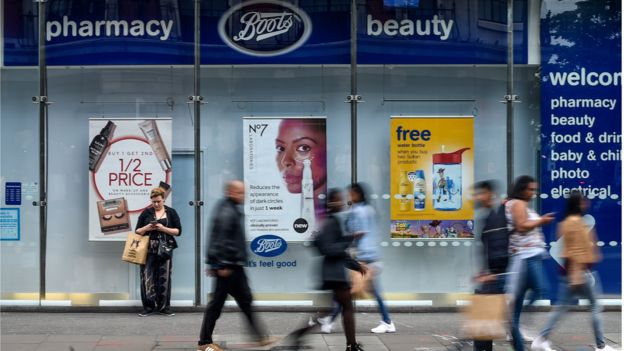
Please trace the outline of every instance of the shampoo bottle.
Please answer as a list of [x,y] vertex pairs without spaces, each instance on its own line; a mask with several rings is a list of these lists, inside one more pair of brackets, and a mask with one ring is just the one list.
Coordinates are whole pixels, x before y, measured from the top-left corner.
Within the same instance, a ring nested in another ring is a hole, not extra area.
[[412,185],[408,178],[407,171],[401,171],[400,174],[398,187],[399,199],[399,211],[403,212],[405,211],[409,211],[411,203],[408,195],[412,193]]

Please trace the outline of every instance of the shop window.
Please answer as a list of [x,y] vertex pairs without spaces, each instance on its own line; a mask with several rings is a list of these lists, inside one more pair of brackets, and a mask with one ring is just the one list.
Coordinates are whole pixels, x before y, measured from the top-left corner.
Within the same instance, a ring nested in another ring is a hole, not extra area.
[[[507,23],[507,0],[479,0],[479,18],[480,20],[498,23]],[[525,0],[513,2],[514,10],[514,23],[522,23],[526,21],[526,12],[527,4]]]

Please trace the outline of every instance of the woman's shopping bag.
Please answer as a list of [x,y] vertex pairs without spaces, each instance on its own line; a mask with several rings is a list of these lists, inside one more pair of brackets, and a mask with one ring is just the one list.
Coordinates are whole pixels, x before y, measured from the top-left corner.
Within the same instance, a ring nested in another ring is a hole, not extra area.
[[140,265],[145,264],[148,251],[149,240],[150,240],[149,236],[145,236],[139,235],[133,232],[130,232],[126,241],[124,249],[122,256],[122,260],[131,263]]
[[368,265],[362,262],[359,262],[361,266],[365,266],[365,272],[363,275],[360,271],[349,270],[350,273],[351,291],[352,298],[355,300],[368,298],[368,294],[370,287],[371,280],[373,276],[373,269]]
[[506,336],[508,315],[506,298],[504,294],[476,294],[471,296],[469,305],[464,311],[464,320],[462,324],[462,331],[465,337],[474,340],[492,340],[505,338]]

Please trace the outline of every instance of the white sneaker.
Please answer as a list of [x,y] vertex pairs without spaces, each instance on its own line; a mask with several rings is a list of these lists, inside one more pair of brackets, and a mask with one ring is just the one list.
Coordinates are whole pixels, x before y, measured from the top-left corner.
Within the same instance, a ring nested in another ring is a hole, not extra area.
[[322,325],[324,325],[332,323],[331,318],[331,316],[327,316],[325,317],[321,317],[317,319],[318,323]]
[[616,349],[608,345],[605,345],[603,349],[596,348],[595,351],[615,351],[620,349]]
[[526,331],[524,328],[520,327],[520,333],[525,343],[526,342],[532,342],[537,338],[533,336],[532,336],[530,332]]
[[318,318],[317,320],[321,327],[320,329],[322,333],[329,334],[333,333],[334,324],[332,321],[331,316],[325,316],[327,317]]
[[549,341],[539,336],[535,338],[531,345],[531,350],[534,351],[556,351],[554,350],[553,350]]
[[381,321],[379,325],[376,327],[371,329],[372,334],[373,333],[379,334],[388,333],[392,333],[396,332],[396,328],[393,322],[387,323],[383,321]]
[[333,331],[334,324],[332,323],[328,323],[326,324],[322,324],[320,329],[322,333],[327,334],[331,334]]

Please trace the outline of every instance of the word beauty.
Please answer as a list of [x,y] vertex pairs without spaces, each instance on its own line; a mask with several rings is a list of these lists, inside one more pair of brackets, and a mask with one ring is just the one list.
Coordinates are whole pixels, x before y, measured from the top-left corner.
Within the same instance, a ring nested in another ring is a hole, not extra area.
[[150,37],[155,37],[162,41],[168,40],[170,36],[173,26],[173,20],[150,20],[146,22],[141,20],[134,20],[129,22],[124,20],[109,20],[93,21],[85,20],[78,22],[71,20],[66,16],[63,16],[62,22],[58,21],[48,21],[46,24],[46,41],[50,41],[55,38],[62,37],[83,37],[83,38],[104,36],[109,37],[129,37],[142,37],[146,35]]
[[454,21],[441,19],[435,14],[432,19],[411,21],[410,19],[404,19],[399,21],[394,19],[389,19],[384,21],[375,19],[369,14],[367,17],[367,35],[372,36],[378,36],[383,33],[387,36],[437,36],[441,40],[447,40],[450,36]]
[[593,127],[596,119],[595,117],[589,116],[586,114],[583,116],[557,116],[551,113],[551,123],[553,126],[560,125],[566,125],[575,126],[573,125]]

